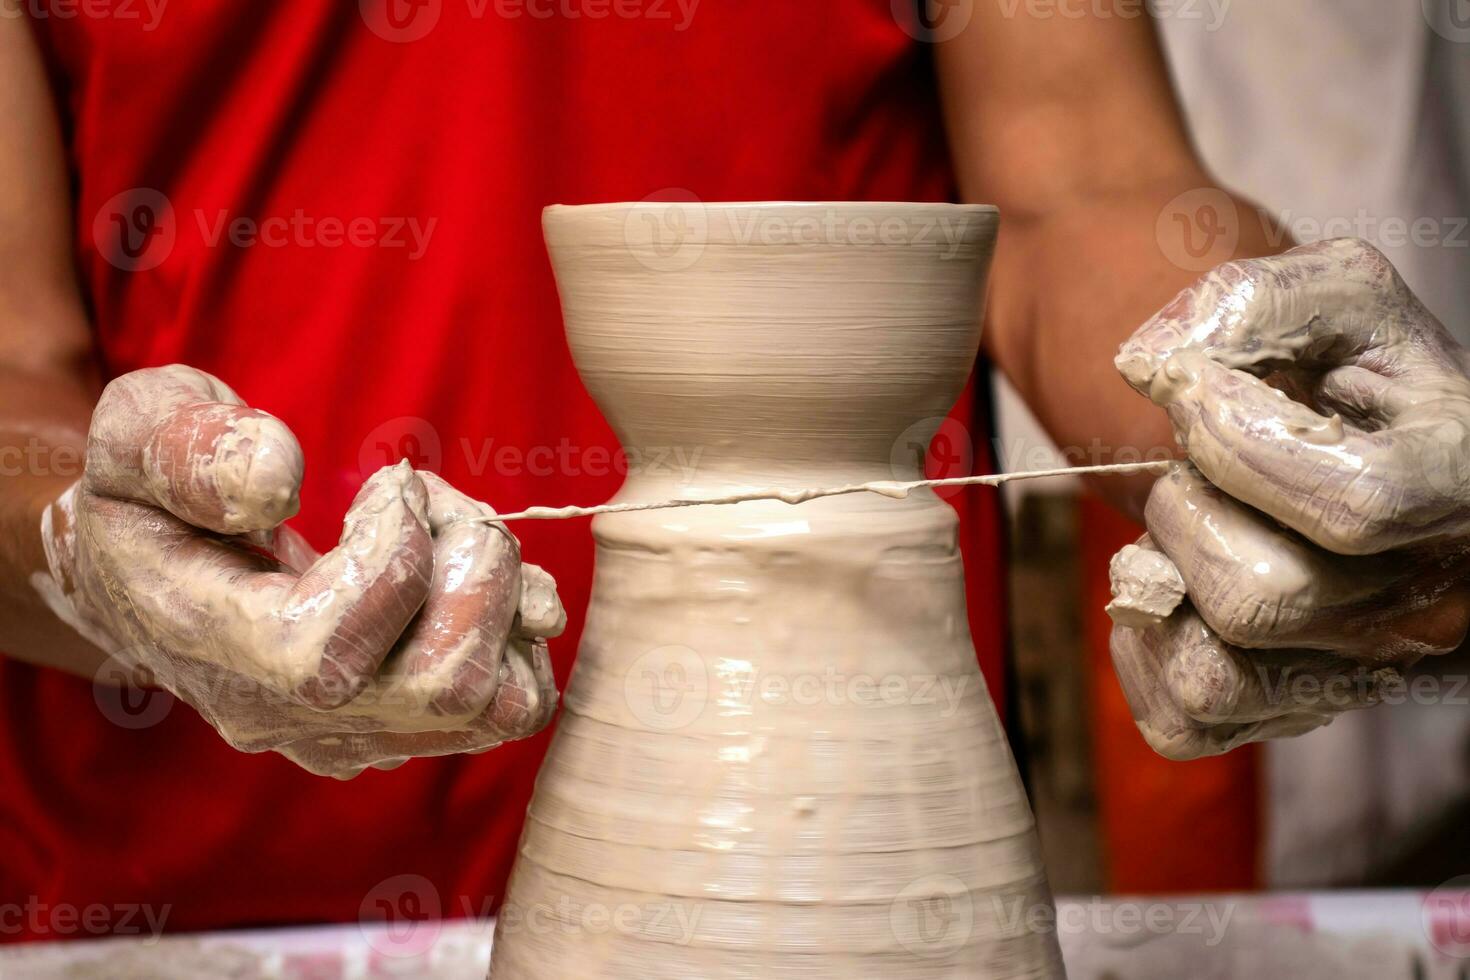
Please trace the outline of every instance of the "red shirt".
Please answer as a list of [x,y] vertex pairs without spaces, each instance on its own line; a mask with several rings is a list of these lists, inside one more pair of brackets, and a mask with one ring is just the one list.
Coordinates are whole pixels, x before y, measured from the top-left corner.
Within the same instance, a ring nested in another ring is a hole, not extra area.
[[[703,200],[800,199],[946,200],[954,194],[928,49],[894,21],[890,0],[708,0],[314,0],[168,3],[159,15],[143,0],[91,0],[85,5],[28,5],[52,71],[75,182],[77,259],[107,374],[179,361],[213,372],[294,429],[308,457],[299,526],[319,548],[335,543],[344,509],[367,473],[404,455],[500,508],[605,500],[621,482],[615,440],[579,383],[568,354],[538,219],[543,206],[691,193]],[[164,699],[133,716],[85,680],[0,659],[0,903],[167,907],[169,930],[355,918],[385,878],[422,874],[444,916],[483,913],[501,895],[546,735],[475,757],[422,760],[345,783],[309,776],[278,756],[235,753],[186,706]],[[970,578],[971,626],[993,690],[998,691],[1003,616],[995,497],[983,491],[957,495]],[[592,546],[586,522],[517,525],[526,555],[557,575],[571,624],[552,648],[563,683],[575,650],[590,583]],[[70,935],[46,914],[0,917],[0,938]],[[961,451],[966,429],[984,457],[987,427],[966,398],[944,448]]]

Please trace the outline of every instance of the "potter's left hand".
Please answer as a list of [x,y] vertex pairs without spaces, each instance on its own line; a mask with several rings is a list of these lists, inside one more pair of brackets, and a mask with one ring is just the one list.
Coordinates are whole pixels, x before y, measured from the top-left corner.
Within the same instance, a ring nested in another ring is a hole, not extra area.
[[1358,240],[1340,240],[1301,248],[1279,257],[1228,263],[1187,290],[1125,343],[1115,362],[1130,384],[1165,409],[1188,459],[1155,484],[1145,511],[1149,535],[1114,559],[1113,660],[1136,721],[1151,745],[1166,757],[1184,759],[1221,753],[1245,742],[1306,732],[1343,712],[1377,703],[1406,667],[1462,644],[1470,614],[1470,383],[1466,352],[1410,291],[1381,252]]

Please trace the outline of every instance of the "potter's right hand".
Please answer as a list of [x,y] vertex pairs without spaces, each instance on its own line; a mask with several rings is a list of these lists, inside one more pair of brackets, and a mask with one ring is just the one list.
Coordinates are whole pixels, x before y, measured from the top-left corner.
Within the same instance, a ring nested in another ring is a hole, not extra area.
[[1210,274],[1139,330],[1120,352],[1117,364],[1131,385],[1165,409],[1190,460],[1156,482],[1146,508],[1149,536],[1114,559],[1113,660],[1138,725],[1155,749],[1174,759],[1222,753],[1243,742],[1301,733],[1402,689],[1401,672],[1416,666],[1432,674],[1436,656],[1461,645],[1470,615],[1470,378],[1465,351],[1410,291],[1384,256],[1363,241],[1343,240],[1308,246],[1278,257],[1231,263]]
[[370,766],[388,768],[411,757],[477,751],[539,731],[549,720],[557,700],[544,639],[561,631],[565,618],[549,574],[520,562],[519,545],[503,526],[461,521],[494,512],[404,462],[369,477],[346,516],[339,547],[320,556],[282,522],[295,514],[303,468],[301,448],[283,422],[248,407],[222,382],[190,367],[172,366],[133,372],[110,383],[96,407],[89,435],[84,476],[47,510],[42,528],[51,578],[38,583],[56,613],[108,653],[138,682],[162,686],[195,708],[231,745],[246,751],[275,750],[313,772],[347,778]]

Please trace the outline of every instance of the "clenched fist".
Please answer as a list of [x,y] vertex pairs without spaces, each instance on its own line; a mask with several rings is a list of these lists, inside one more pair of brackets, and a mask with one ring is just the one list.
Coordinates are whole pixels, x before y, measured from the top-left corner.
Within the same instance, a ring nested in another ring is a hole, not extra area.
[[1386,258],[1364,242],[1343,239],[1301,248],[1277,258],[1225,264],[1180,296],[1122,347],[1116,363],[1130,384],[1165,409],[1189,461],[1156,482],[1145,511],[1149,535],[1114,559],[1113,661],[1137,723],[1152,746],[1167,757],[1183,759],[1224,752],[1244,742],[1305,732],[1350,709],[1368,706],[1422,658],[1454,651],[1464,640],[1470,610],[1470,388],[1466,353],[1408,289]]
[[59,615],[143,681],[164,687],[196,709],[231,745],[246,751],[276,750],[313,772],[341,777],[423,756],[482,750],[538,731],[548,723],[557,701],[544,639],[560,632],[566,622],[550,575],[521,561],[518,543],[503,526],[464,521],[494,515],[492,510],[404,462],[369,478],[349,508],[338,547],[320,556],[283,522],[296,513],[304,460],[297,441],[281,421],[246,406],[224,383],[193,368],[174,366],[128,373],[109,384],[93,414],[83,478],[47,509],[41,526],[51,577],[37,583]]

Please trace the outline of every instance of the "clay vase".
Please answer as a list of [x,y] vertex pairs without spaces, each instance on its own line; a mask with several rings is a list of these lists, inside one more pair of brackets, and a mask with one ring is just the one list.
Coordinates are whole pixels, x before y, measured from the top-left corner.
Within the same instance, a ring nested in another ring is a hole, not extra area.
[[[558,730],[539,776],[493,948],[492,980],[812,980],[1061,977],[1062,969],[1032,815],[971,645],[954,510],[928,490],[898,500],[863,493],[790,505],[777,501],[598,516],[592,526],[597,549],[593,596]],[[918,479],[924,449],[976,363],[986,274],[999,221],[995,209],[948,204],[604,204],[547,209],[543,222],[578,371],[627,450],[631,472],[616,499],[711,498],[742,490]]]

